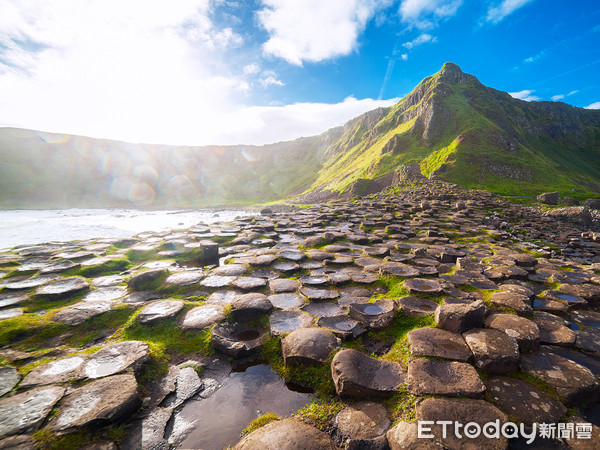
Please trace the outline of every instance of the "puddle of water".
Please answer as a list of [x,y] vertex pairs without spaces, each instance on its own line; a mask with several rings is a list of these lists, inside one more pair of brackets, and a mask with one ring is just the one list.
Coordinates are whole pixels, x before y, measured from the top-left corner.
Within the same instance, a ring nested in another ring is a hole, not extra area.
[[350,322],[349,321],[345,322],[336,322],[334,326],[338,329],[342,331],[348,331],[352,330],[353,326],[354,325]]
[[181,449],[200,448],[206,450],[220,450],[237,442],[240,438],[240,433],[254,419],[267,412],[273,412],[281,416],[289,416],[312,401],[313,397],[310,393],[293,392],[271,369],[268,365],[261,364],[249,367],[244,371],[231,373],[225,381],[223,386],[207,399],[193,400],[188,401],[179,414],[184,421],[194,422],[193,431],[176,447]]
[[260,332],[256,331],[258,330],[248,329],[250,330],[245,330],[241,332],[236,335],[236,338],[241,341],[251,341],[256,339],[260,336]]
[[566,294],[555,293],[554,295],[559,298],[570,303],[573,302],[579,302],[580,300],[579,298]]
[[363,311],[365,314],[372,315],[376,315],[380,314],[384,312],[382,308],[378,306],[374,305],[368,305],[370,306],[366,306]]

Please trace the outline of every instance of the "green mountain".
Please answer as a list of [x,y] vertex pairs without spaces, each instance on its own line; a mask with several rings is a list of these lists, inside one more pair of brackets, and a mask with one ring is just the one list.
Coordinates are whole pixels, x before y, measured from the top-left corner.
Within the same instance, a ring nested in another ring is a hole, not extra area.
[[456,183],[466,187],[483,189],[510,195],[531,195],[550,190],[582,195],[600,192],[600,111],[582,109],[555,102],[528,102],[512,98],[509,94],[486,87],[473,76],[463,73],[457,65],[447,62],[438,73],[423,80],[413,91],[394,106],[369,112],[347,123],[342,136],[326,150],[326,162],[311,187],[340,191],[348,190],[358,179],[371,179],[389,174],[401,165],[418,164],[423,175]]
[[191,147],[138,144],[9,128],[0,129],[0,208],[125,207],[193,207],[255,203],[317,192],[324,198],[328,193],[353,195],[378,190],[393,183],[406,166],[428,177],[434,177],[472,188],[478,188],[509,195],[533,195],[556,189],[564,195],[582,197],[600,194],[600,111],[587,110],[556,102],[525,102],[483,85],[473,76],[463,73],[456,64],[446,63],[438,73],[425,79],[408,95],[392,107],[373,110],[321,135],[262,146],[217,146]]

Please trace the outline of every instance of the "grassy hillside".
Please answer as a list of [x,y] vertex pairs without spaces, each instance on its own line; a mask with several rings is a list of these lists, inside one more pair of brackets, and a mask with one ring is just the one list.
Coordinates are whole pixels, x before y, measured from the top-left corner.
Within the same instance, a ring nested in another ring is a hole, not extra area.
[[573,196],[584,196],[600,192],[600,112],[584,110],[559,103],[544,102],[530,103],[514,99],[507,94],[483,86],[475,77],[465,74],[454,64],[446,64],[439,73],[427,78],[399,103],[380,112],[380,120],[367,130],[362,116],[346,125],[344,135],[331,147],[337,149],[321,170],[311,188],[319,187],[337,191],[346,191],[357,179],[379,177],[403,164],[420,164],[422,174],[428,177],[433,176],[468,187],[488,190],[509,195],[531,195],[549,190],[557,190]]

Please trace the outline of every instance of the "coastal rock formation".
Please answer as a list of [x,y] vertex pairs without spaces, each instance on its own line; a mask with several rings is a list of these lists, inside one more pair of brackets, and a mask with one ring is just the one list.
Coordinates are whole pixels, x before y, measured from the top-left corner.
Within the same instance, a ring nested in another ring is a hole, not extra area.
[[[199,224],[187,230],[142,233],[132,240],[102,239],[21,247],[0,254],[0,357],[0,410],[0,430],[7,443],[29,445],[36,429],[59,445],[76,436],[89,436],[81,443],[115,448],[118,443],[105,440],[114,430],[127,429],[128,436],[119,444],[180,445],[193,428],[182,409],[213,398],[231,373],[233,378],[253,364],[266,362],[286,380],[329,400],[300,410],[295,418],[274,421],[243,438],[245,443],[270,442],[275,446],[300,444],[282,438],[274,424],[293,423],[286,433],[312,439],[318,444],[376,448],[432,445],[443,440],[436,430],[431,441],[416,440],[414,426],[405,419],[413,415],[431,420],[506,420],[505,414],[523,421],[586,420],[599,397],[600,233],[580,224],[557,221],[535,208],[512,204],[494,195],[430,180],[375,196],[293,209],[274,209],[271,215],[239,218],[229,223]],[[198,243],[213,239],[219,242],[219,265],[197,266]],[[444,445],[506,446],[506,442],[460,441],[448,436]],[[82,265],[63,264],[67,256]],[[239,429],[227,445],[236,445]],[[84,434],[90,425],[98,433]],[[38,407],[29,411],[32,397]],[[355,403],[369,396],[369,403]]]

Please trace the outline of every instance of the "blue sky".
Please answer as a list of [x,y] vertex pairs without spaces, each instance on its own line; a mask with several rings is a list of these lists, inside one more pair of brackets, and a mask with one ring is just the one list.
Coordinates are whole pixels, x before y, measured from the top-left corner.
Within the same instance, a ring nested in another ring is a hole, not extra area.
[[411,91],[423,78],[438,71],[444,62],[452,61],[487,85],[529,101],[562,101],[578,107],[600,108],[600,3],[594,0],[565,2],[556,0],[275,0],[236,1],[220,0],[180,0],[173,2],[146,0],[0,0],[0,125],[143,142],[178,144],[260,144],[320,133],[374,107],[390,105]]

